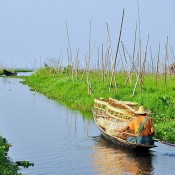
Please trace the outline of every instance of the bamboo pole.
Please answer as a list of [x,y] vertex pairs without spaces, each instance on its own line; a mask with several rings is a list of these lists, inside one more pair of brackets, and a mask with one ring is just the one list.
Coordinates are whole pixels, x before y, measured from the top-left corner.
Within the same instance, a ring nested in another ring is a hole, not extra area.
[[137,29],[138,25],[137,27],[138,23],[138,20],[136,23],[135,33],[134,38],[134,43],[133,54],[132,58],[133,56],[133,61],[134,63],[135,53],[136,47],[137,33]]
[[70,40],[68,28],[67,21],[66,22],[66,29],[67,33],[68,47],[69,45],[68,50],[69,59],[70,63],[67,65],[70,66],[71,70],[72,78],[72,82],[74,79],[74,68],[73,70],[74,65],[73,67],[72,53],[70,42]]
[[78,60],[79,52],[80,48],[78,48],[76,58],[75,68],[76,74],[76,82],[78,80],[78,76],[79,66],[79,58]]
[[[131,73],[130,70],[127,74],[126,81],[125,79],[125,84],[126,86],[129,79],[130,83],[131,85],[132,83],[132,82],[130,74]],[[126,53],[125,52],[124,45],[122,43],[122,48],[125,62],[127,69],[128,71],[128,66],[126,58]],[[122,60],[122,59],[121,58],[121,60]]]
[[65,21],[66,23],[67,39],[68,41],[68,46],[67,53],[68,51],[69,60],[68,65],[69,63],[71,67],[72,65],[72,52],[70,42],[70,40],[68,28],[67,21]]
[[167,68],[168,54],[168,36],[167,38],[167,43],[165,45],[165,49],[166,53],[165,58],[164,71],[164,76],[165,90],[165,94],[167,91]]
[[145,52],[144,58],[141,70],[140,77],[140,95],[142,95],[142,90],[144,82],[144,78],[145,66],[147,55],[147,49],[149,41],[149,33],[148,35],[147,42]]
[[[122,30],[124,18],[124,12],[125,12],[123,8],[122,20],[120,28],[120,32],[118,42],[116,53],[114,61],[113,66],[112,74],[109,87],[109,93],[111,91],[112,83],[113,79],[117,79],[113,76],[115,76],[115,71],[117,58],[118,54],[119,48],[121,37]],[[117,92],[117,89],[116,90]]]
[[62,52],[62,51],[61,49],[59,56],[56,66],[55,68],[54,66],[54,74],[53,72],[54,75],[59,72],[60,59]]
[[141,47],[141,32],[140,19],[140,13],[139,0],[137,0],[137,4],[138,16],[139,30],[139,58],[140,62],[139,60],[140,66],[140,73],[141,75],[142,67],[142,63],[141,65],[142,61],[142,56],[141,52],[142,54]]
[[[133,61],[132,57],[130,56],[124,45],[122,41],[121,40],[122,46],[125,50],[127,54],[130,59],[134,69],[135,69],[137,78],[136,81],[133,91],[132,96],[136,95],[135,94],[136,89],[138,82],[138,81],[140,77],[139,71],[138,70],[134,62]],[[139,55],[139,52],[138,53]]]
[[[138,52],[139,58],[138,57],[139,61],[140,69],[140,73],[137,73],[137,77],[136,81],[132,95],[133,96],[134,96],[138,82],[141,77],[142,66],[141,65],[142,61],[141,48],[141,33],[140,18],[140,11],[139,4],[138,0],[137,0],[137,4],[138,16],[138,22],[139,28],[138,26],[139,30],[138,28],[139,32],[139,48]],[[137,31],[136,29],[135,32]]]
[[[137,20],[136,24],[134,38],[134,42],[133,53],[132,58],[133,62],[132,60],[133,64],[135,61],[135,52],[136,48],[137,34],[138,22]],[[132,63],[131,74],[131,81],[133,78],[133,73],[135,68],[134,68]]]
[[151,68],[152,70],[151,71],[153,75],[154,73],[154,64],[153,59],[151,46],[150,47],[151,60]]
[[147,53],[147,49],[149,40],[149,34],[148,37],[146,47],[145,54],[142,66],[140,66],[140,70],[142,71],[138,74],[137,73],[137,77],[136,81],[132,95],[133,97],[135,94],[136,88],[139,80],[140,78],[140,95],[142,95],[143,80],[143,74],[145,69],[145,65]]
[[58,64],[59,68],[58,66],[58,72],[61,73],[62,69],[62,61],[63,57],[62,48],[59,56]]
[[88,88],[88,95],[91,95],[91,87],[89,79],[89,68],[90,64],[91,52],[91,24],[92,20],[90,20],[90,27],[89,38],[88,51],[87,66],[87,72],[86,81]]
[[157,63],[156,74],[156,86],[158,83],[158,75],[159,69],[159,65],[160,51],[160,44],[159,42],[158,55]]
[[106,25],[107,32],[108,40],[108,44],[109,56],[110,60],[109,65],[109,69],[108,67],[109,71],[108,73],[110,76],[111,67],[110,63],[113,63],[114,62],[113,59],[112,51],[111,42],[109,28],[107,22]]
[[[124,62],[123,61],[122,56],[120,52],[121,51],[119,51],[121,63],[122,63],[122,66],[120,70],[122,72],[123,70],[124,76],[127,72],[127,70],[125,70]],[[127,68],[126,67],[126,69],[127,69]]]
[[103,43],[102,45],[102,54],[101,52],[102,56],[102,83],[104,83],[105,69],[104,63],[103,50]]
[[132,95],[133,97],[135,94],[136,88],[140,77],[140,73],[139,75],[138,73],[136,81]]
[[135,70],[137,74],[139,74],[138,69],[136,67],[134,62],[132,58],[129,54],[127,50],[122,41],[121,40],[122,46],[126,52],[131,61],[132,65]]
[[69,73],[70,62],[70,58],[69,49],[67,47],[67,51],[68,61],[68,66],[66,67],[66,71],[65,75],[67,76]]
[[[100,48],[97,48],[97,53],[98,53],[98,59],[97,59],[97,70],[99,70],[99,74],[98,71],[97,71],[97,75],[101,77],[101,73],[100,73]],[[100,75],[99,75],[100,74]]]

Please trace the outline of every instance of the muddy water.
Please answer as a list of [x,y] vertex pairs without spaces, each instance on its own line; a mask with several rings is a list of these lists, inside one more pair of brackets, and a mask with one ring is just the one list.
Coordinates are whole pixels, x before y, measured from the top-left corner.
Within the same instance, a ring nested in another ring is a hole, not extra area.
[[117,147],[107,142],[101,137],[98,129],[92,120],[88,119],[79,112],[78,111],[74,111],[38,93],[29,90],[28,86],[20,84],[20,79],[0,78],[0,134],[8,139],[9,142],[13,144],[13,146],[10,150],[9,155],[13,160],[28,160],[34,163],[36,165],[27,169],[22,169],[21,172],[30,175],[97,175],[95,174],[104,175],[125,175],[153,174],[157,175],[174,174],[175,170],[175,147],[172,147],[157,143],[158,147],[153,149],[147,153],[137,153]]

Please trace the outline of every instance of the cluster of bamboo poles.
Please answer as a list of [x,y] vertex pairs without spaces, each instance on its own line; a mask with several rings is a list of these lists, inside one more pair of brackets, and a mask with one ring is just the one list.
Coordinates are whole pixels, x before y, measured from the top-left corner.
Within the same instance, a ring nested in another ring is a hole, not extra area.
[[[138,18],[135,29],[134,38],[133,50],[132,54],[129,53],[123,41],[121,39],[125,12],[124,8],[123,10],[119,34],[115,56],[113,56],[113,52],[111,44],[111,39],[108,25],[106,22],[107,40],[107,48],[104,53],[104,48],[103,43],[101,47],[97,49],[98,57],[96,66],[91,65],[92,55],[94,49],[91,45],[91,31],[92,23],[90,20],[90,27],[88,47],[88,52],[86,57],[85,55],[85,68],[80,68],[80,63],[79,54],[80,48],[77,49],[75,59],[73,59],[67,22],[66,20],[66,26],[68,45],[67,51],[68,59],[68,64],[71,70],[72,80],[78,80],[78,73],[80,70],[83,71],[86,76],[86,82],[88,89],[88,93],[89,95],[93,93],[93,89],[91,86],[90,76],[89,75],[91,71],[97,71],[101,73],[102,84],[106,81],[108,74],[109,88],[109,93],[114,86],[117,94],[118,91],[117,86],[117,72],[124,72],[126,79],[125,84],[130,83],[134,84],[134,87],[132,95],[134,96],[137,86],[141,87],[140,88],[140,92],[141,96],[144,82],[144,78],[146,74],[150,74],[155,77],[155,82],[157,86],[159,74],[164,80],[166,88],[167,79],[167,75],[172,73],[169,68],[170,64],[175,62],[175,58],[174,54],[173,49],[169,44],[168,37],[164,45],[165,53],[162,59],[160,58],[161,48],[160,42],[158,45],[158,49],[157,58],[153,58],[152,49],[149,43],[150,38],[148,33],[145,50],[142,52],[141,31],[139,9],[138,5]],[[60,67],[61,59],[63,57],[61,49],[57,68]],[[136,81],[134,82],[133,76],[136,76]],[[148,54],[150,54],[150,58],[148,58]],[[138,51],[136,50],[138,46]]]

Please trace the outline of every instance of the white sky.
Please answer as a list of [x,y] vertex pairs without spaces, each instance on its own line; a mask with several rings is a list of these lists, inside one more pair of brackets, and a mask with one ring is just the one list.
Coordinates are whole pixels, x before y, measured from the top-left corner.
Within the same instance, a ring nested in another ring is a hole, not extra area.
[[[106,45],[107,32],[106,29],[106,22],[109,25],[110,35],[114,52],[117,46],[119,32],[122,14],[122,10],[125,9],[124,26],[123,24],[122,40],[130,53],[132,53],[134,38],[134,32],[138,14],[137,7],[137,0],[89,0],[85,1],[81,0],[0,0],[0,65],[11,67],[32,67],[35,63],[39,66],[43,65],[43,62],[53,58],[58,60],[59,55],[62,49],[63,57],[62,64],[67,64],[67,50],[68,46],[65,20],[67,21],[73,57],[75,57],[77,49],[80,48],[79,59],[84,63],[84,58],[88,51],[89,29],[90,21],[92,18],[92,34],[91,38],[92,48],[94,44],[94,53],[91,58],[95,60],[97,50],[102,44]],[[142,47],[145,48],[147,35],[150,34],[150,42],[153,54],[157,55],[159,42],[161,43],[163,49],[168,35],[169,39],[169,43],[174,49],[175,43],[175,25],[174,21],[175,15],[175,0],[139,0],[140,10]]]

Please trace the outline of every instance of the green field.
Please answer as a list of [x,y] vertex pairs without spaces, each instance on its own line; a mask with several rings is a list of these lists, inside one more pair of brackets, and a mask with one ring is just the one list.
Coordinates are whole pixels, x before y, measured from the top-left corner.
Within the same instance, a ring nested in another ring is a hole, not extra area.
[[[94,98],[102,97],[107,99],[110,97],[115,98],[119,100],[123,100],[136,102],[140,105],[146,106],[152,113],[152,117],[155,123],[155,137],[162,140],[172,142],[170,143],[175,143],[175,85],[175,76],[166,74],[166,76],[162,74],[155,75],[153,74],[145,74],[140,78],[136,87],[134,95],[133,94],[134,89],[136,82],[137,77],[135,73],[131,74],[120,72],[115,74],[115,81],[111,81],[111,72],[107,72],[99,71],[89,71],[79,70],[78,72],[74,72],[67,68],[63,68],[57,71],[52,67],[48,67],[39,70],[34,74],[26,78],[24,83],[29,85],[33,90],[40,92],[44,94],[48,97],[52,99],[57,100],[62,103],[66,104],[73,109],[90,112],[88,116],[92,117],[91,112],[93,106]],[[129,76],[130,81],[127,81]],[[109,93],[109,87],[111,88]]]

